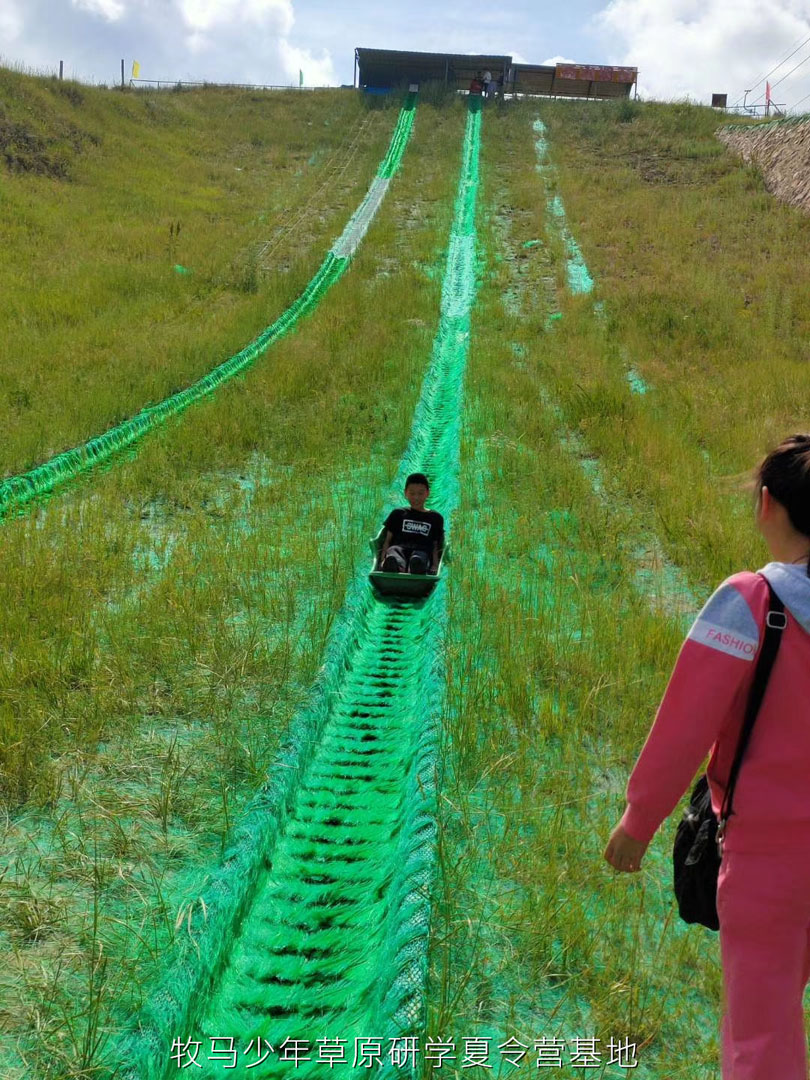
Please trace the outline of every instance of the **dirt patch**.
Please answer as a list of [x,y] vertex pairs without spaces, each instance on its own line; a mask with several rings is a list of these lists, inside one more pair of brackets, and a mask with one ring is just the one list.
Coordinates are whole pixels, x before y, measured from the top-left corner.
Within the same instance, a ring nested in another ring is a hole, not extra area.
[[668,184],[678,182],[678,178],[671,166],[663,157],[653,154],[637,153],[631,156],[632,165],[643,181],[649,184]]
[[760,167],[768,191],[779,199],[810,212],[810,120],[797,121],[781,121],[749,128],[723,128],[718,133],[718,138],[747,163]]
[[23,125],[0,119],[0,151],[8,168],[18,172],[29,172],[61,178],[66,177],[68,164],[64,155],[59,153],[51,153],[46,139],[27,130]]
[[70,165],[74,155],[82,152],[86,143],[98,146],[102,140],[97,136],[71,127],[59,136],[45,136],[29,130],[25,125],[11,120],[0,115],[0,158],[10,170],[64,179],[68,177]]

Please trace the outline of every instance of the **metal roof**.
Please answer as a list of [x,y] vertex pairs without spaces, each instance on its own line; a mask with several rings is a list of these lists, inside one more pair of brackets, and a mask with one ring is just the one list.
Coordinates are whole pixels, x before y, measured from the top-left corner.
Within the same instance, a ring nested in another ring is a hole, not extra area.
[[512,57],[503,55],[436,53],[357,48],[355,52],[359,70],[359,82],[360,86],[388,87],[407,82],[432,81],[442,82],[454,87],[466,89],[477,72],[491,71],[494,75],[508,71],[512,63]]

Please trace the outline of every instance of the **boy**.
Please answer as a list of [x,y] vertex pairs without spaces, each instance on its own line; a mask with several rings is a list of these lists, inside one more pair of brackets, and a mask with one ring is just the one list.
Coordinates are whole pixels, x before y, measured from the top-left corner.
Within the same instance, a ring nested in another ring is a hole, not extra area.
[[429,493],[429,481],[423,473],[413,473],[407,477],[404,492],[410,508],[397,508],[390,513],[384,524],[386,531],[380,554],[380,568],[386,572],[408,572],[414,574],[437,573],[440,553],[444,544],[444,524],[442,515],[435,511],[423,509]]

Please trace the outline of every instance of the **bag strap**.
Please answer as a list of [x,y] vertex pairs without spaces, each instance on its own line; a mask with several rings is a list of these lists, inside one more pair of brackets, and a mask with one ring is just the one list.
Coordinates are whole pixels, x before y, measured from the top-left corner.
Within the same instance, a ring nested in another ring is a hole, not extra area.
[[738,742],[720,814],[718,829],[718,841],[722,840],[726,822],[732,813],[733,796],[743,755],[747,747],[781,641],[783,631],[787,625],[787,619],[784,613],[784,605],[766,578],[769,592],[769,608],[766,615],[764,640],[758,660],[748,699],[744,721]]

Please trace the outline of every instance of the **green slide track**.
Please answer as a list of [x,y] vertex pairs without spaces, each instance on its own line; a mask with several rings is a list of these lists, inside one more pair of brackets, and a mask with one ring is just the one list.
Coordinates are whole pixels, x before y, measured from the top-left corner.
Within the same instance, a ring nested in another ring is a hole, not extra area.
[[212,393],[225,382],[244,371],[274,343],[290,332],[300,319],[313,310],[331,287],[343,275],[385,196],[390,180],[401,164],[414,124],[417,94],[410,93],[403,104],[388,149],[368,192],[305,289],[285,311],[250,343],[190,386],[145,409],[102,434],[37,466],[29,471],[0,482],[0,518],[60,486],[130,446],[156,427]]
[[[434,815],[437,726],[444,684],[441,656],[446,604],[444,579],[426,599],[379,598],[361,573],[356,576],[333,634],[309,706],[297,715],[267,784],[243,822],[233,848],[205,894],[205,928],[174,966],[140,1018],[140,1032],[122,1048],[120,1077],[154,1080],[188,1069],[199,1076],[323,1077],[334,1066],[340,1075],[416,1076],[420,1072],[429,921],[429,890],[435,867],[436,828]],[[457,498],[462,395],[475,287],[475,221],[481,117],[479,100],[472,100],[467,118],[462,166],[443,282],[439,325],[409,440],[386,509],[399,504],[406,474],[424,470],[431,480],[431,505],[445,516],[448,532]]]

